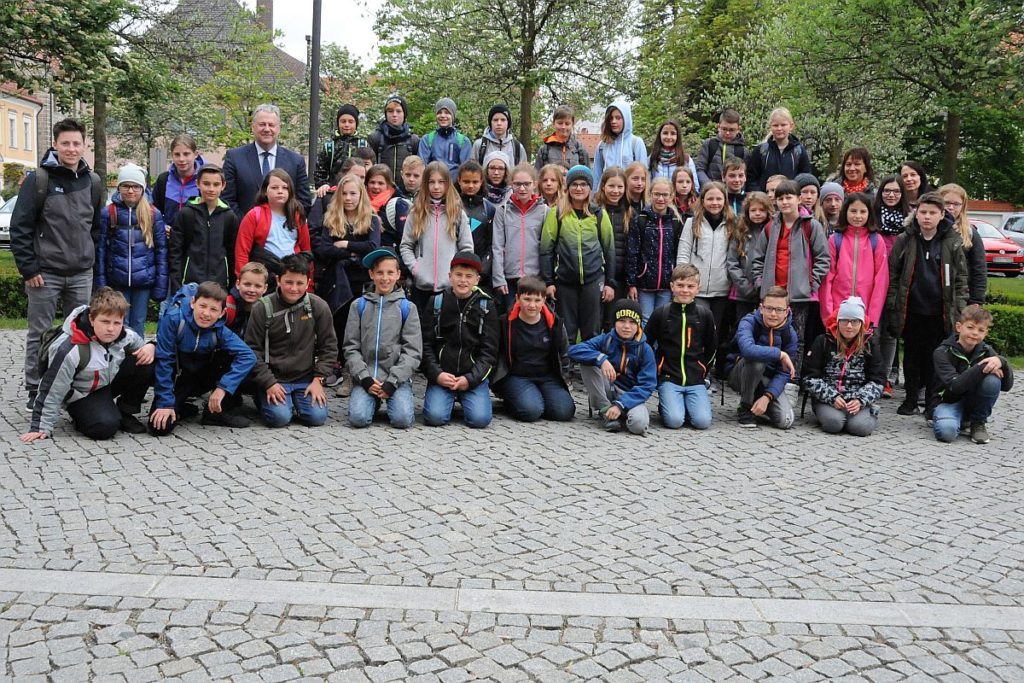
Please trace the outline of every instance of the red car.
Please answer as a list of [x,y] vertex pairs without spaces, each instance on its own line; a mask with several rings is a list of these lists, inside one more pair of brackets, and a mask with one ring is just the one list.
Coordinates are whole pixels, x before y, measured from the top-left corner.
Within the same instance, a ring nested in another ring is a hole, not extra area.
[[989,273],[1001,273],[1009,277],[1019,276],[1024,268],[1024,248],[1008,238],[994,226],[986,222],[975,220],[970,220],[971,226],[978,230],[985,246],[987,269]]

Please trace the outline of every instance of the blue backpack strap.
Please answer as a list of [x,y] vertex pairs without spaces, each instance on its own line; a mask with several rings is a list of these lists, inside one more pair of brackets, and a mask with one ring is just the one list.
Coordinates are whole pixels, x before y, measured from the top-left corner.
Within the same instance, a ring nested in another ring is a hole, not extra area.
[[400,301],[400,306],[402,318],[403,326],[406,321],[408,317],[410,308],[410,303],[408,299],[402,298]]
[[357,298],[357,309],[359,317],[361,318],[365,312],[366,302],[365,297],[361,296]]
[[[835,248],[836,258],[836,263],[838,263],[841,244],[842,242],[842,233],[838,231],[833,234],[833,243]],[[869,241],[871,246],[872,254],[876,253],[878,242],[878,234],[872,231],[869,235]]]

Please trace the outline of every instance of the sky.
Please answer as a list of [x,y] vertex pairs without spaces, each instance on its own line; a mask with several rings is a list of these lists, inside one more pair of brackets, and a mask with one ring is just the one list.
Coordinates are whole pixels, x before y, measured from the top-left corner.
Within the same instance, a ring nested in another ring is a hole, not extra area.
[[[366,66],[371,65],[377,55],[376,38],[373,31],[374,14],[384,0],[322,0],[321,40],[323,44],[332,42],[346,48]],[[274,5],[274,27],[285,34],[279,42],[287,53],[306,62],[306,35],[311,35],[313,0],[275,0]],[[251,9],[255,9],[256,0],[242,0],[242,4]]]

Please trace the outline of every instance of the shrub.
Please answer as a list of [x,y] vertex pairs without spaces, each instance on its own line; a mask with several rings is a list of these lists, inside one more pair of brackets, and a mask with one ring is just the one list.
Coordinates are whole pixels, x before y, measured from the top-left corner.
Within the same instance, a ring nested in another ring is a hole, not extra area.
[[1024,356],[1024,306],[1018,306],[1003,304],[990,304],[985,307],[992,313],[994,320],[992,329],[989,335],[988,340],[997,351],[1004,355],[1011,356]]

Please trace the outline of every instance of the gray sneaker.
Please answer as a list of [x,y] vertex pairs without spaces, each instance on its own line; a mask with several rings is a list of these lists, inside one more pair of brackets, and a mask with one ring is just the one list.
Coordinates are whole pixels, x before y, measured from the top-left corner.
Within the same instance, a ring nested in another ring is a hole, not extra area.
[[986,444],[991,440],[988,432],[986,423],[982,422],[972,422],[970,427],[971,439],[975,444]]

